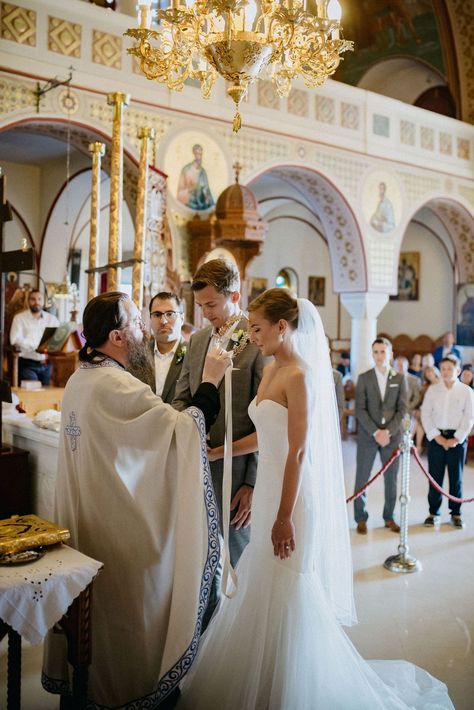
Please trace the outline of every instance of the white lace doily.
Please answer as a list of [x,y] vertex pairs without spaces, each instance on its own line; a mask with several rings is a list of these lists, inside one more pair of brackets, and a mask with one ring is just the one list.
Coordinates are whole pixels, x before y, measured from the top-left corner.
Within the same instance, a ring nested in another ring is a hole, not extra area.
[[40,643],[50,628],[60,620],[72,602],[90,583],[101,569],[103,564],[65,545],[58,545],[48,550],[42,558],[28,564],[0,566],[0,618],[33,645]]

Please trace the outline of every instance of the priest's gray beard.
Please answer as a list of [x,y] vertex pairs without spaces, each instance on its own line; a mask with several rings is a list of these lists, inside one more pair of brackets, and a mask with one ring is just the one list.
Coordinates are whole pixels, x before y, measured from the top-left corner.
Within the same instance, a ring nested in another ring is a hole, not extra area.
[[138,379],[148,385],[154,390],[155,382],[154,362],[150,344],[150,336],[143,332],[143,339],[140,343],[130,332],[124,331],[128,347],[128,363],[125,369]]

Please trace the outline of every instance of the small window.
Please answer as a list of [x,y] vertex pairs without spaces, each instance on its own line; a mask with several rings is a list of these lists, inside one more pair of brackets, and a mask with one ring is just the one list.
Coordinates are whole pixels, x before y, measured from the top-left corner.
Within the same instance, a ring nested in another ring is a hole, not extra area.
[[286,267],[279,271],[275,279],[275,286],[279,288],[286,288],[292,291],[297,295],[298,289],[298,278],[296,273],[292,268]]

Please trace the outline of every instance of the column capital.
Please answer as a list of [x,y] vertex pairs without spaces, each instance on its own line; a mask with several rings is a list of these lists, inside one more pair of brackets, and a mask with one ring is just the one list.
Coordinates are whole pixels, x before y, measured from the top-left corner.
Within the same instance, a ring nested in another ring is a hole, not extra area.
[[388,302],[389,298],[389,294],[380,293],[360,292],[358,293],[341,293],[340,296],[342,304],[351,316],[355,319],[376,319]]
[[140,127],[137,132],[137,136],[140,140],[143,139],[147,138],[151,140],[155,139],[155,129],[152,127]]
[[131,95],[123,92],[112,92],[107,94],[107,105],[113,105],[122,104],[128,106],[131,99]]
[[102,156],[105,154],[106,148],[105,143],[99,142],[101,141],[97,141],[89,144],[88,149],[90,153],[95,154]]

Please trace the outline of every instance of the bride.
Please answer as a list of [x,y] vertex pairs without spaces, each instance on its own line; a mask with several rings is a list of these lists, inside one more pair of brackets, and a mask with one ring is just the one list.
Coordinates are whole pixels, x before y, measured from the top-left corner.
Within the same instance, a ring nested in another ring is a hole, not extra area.
[[258,432],[234,443],[235,456],[256,450],[258,441],[259,459],[257,481],[253,497],[251,540],[237,565],[238,589],[233,599],[223,598],[203,639],[197,658],[184,683],[179,708],[193,710],[391,710],[413,708],[427,710],[453,709],[445,685],[406,661],[364,661],[340,627],[356,622],[353,600],[351,559],[343,480],[342,459],[332,372],[326,338],[318,312],[307,299],[295,299],[283,289],[270,289],[253,301],[249,308],[252,339],[265,356],[274,356],[273,362],[265,368],[257,396],[248,409]]

